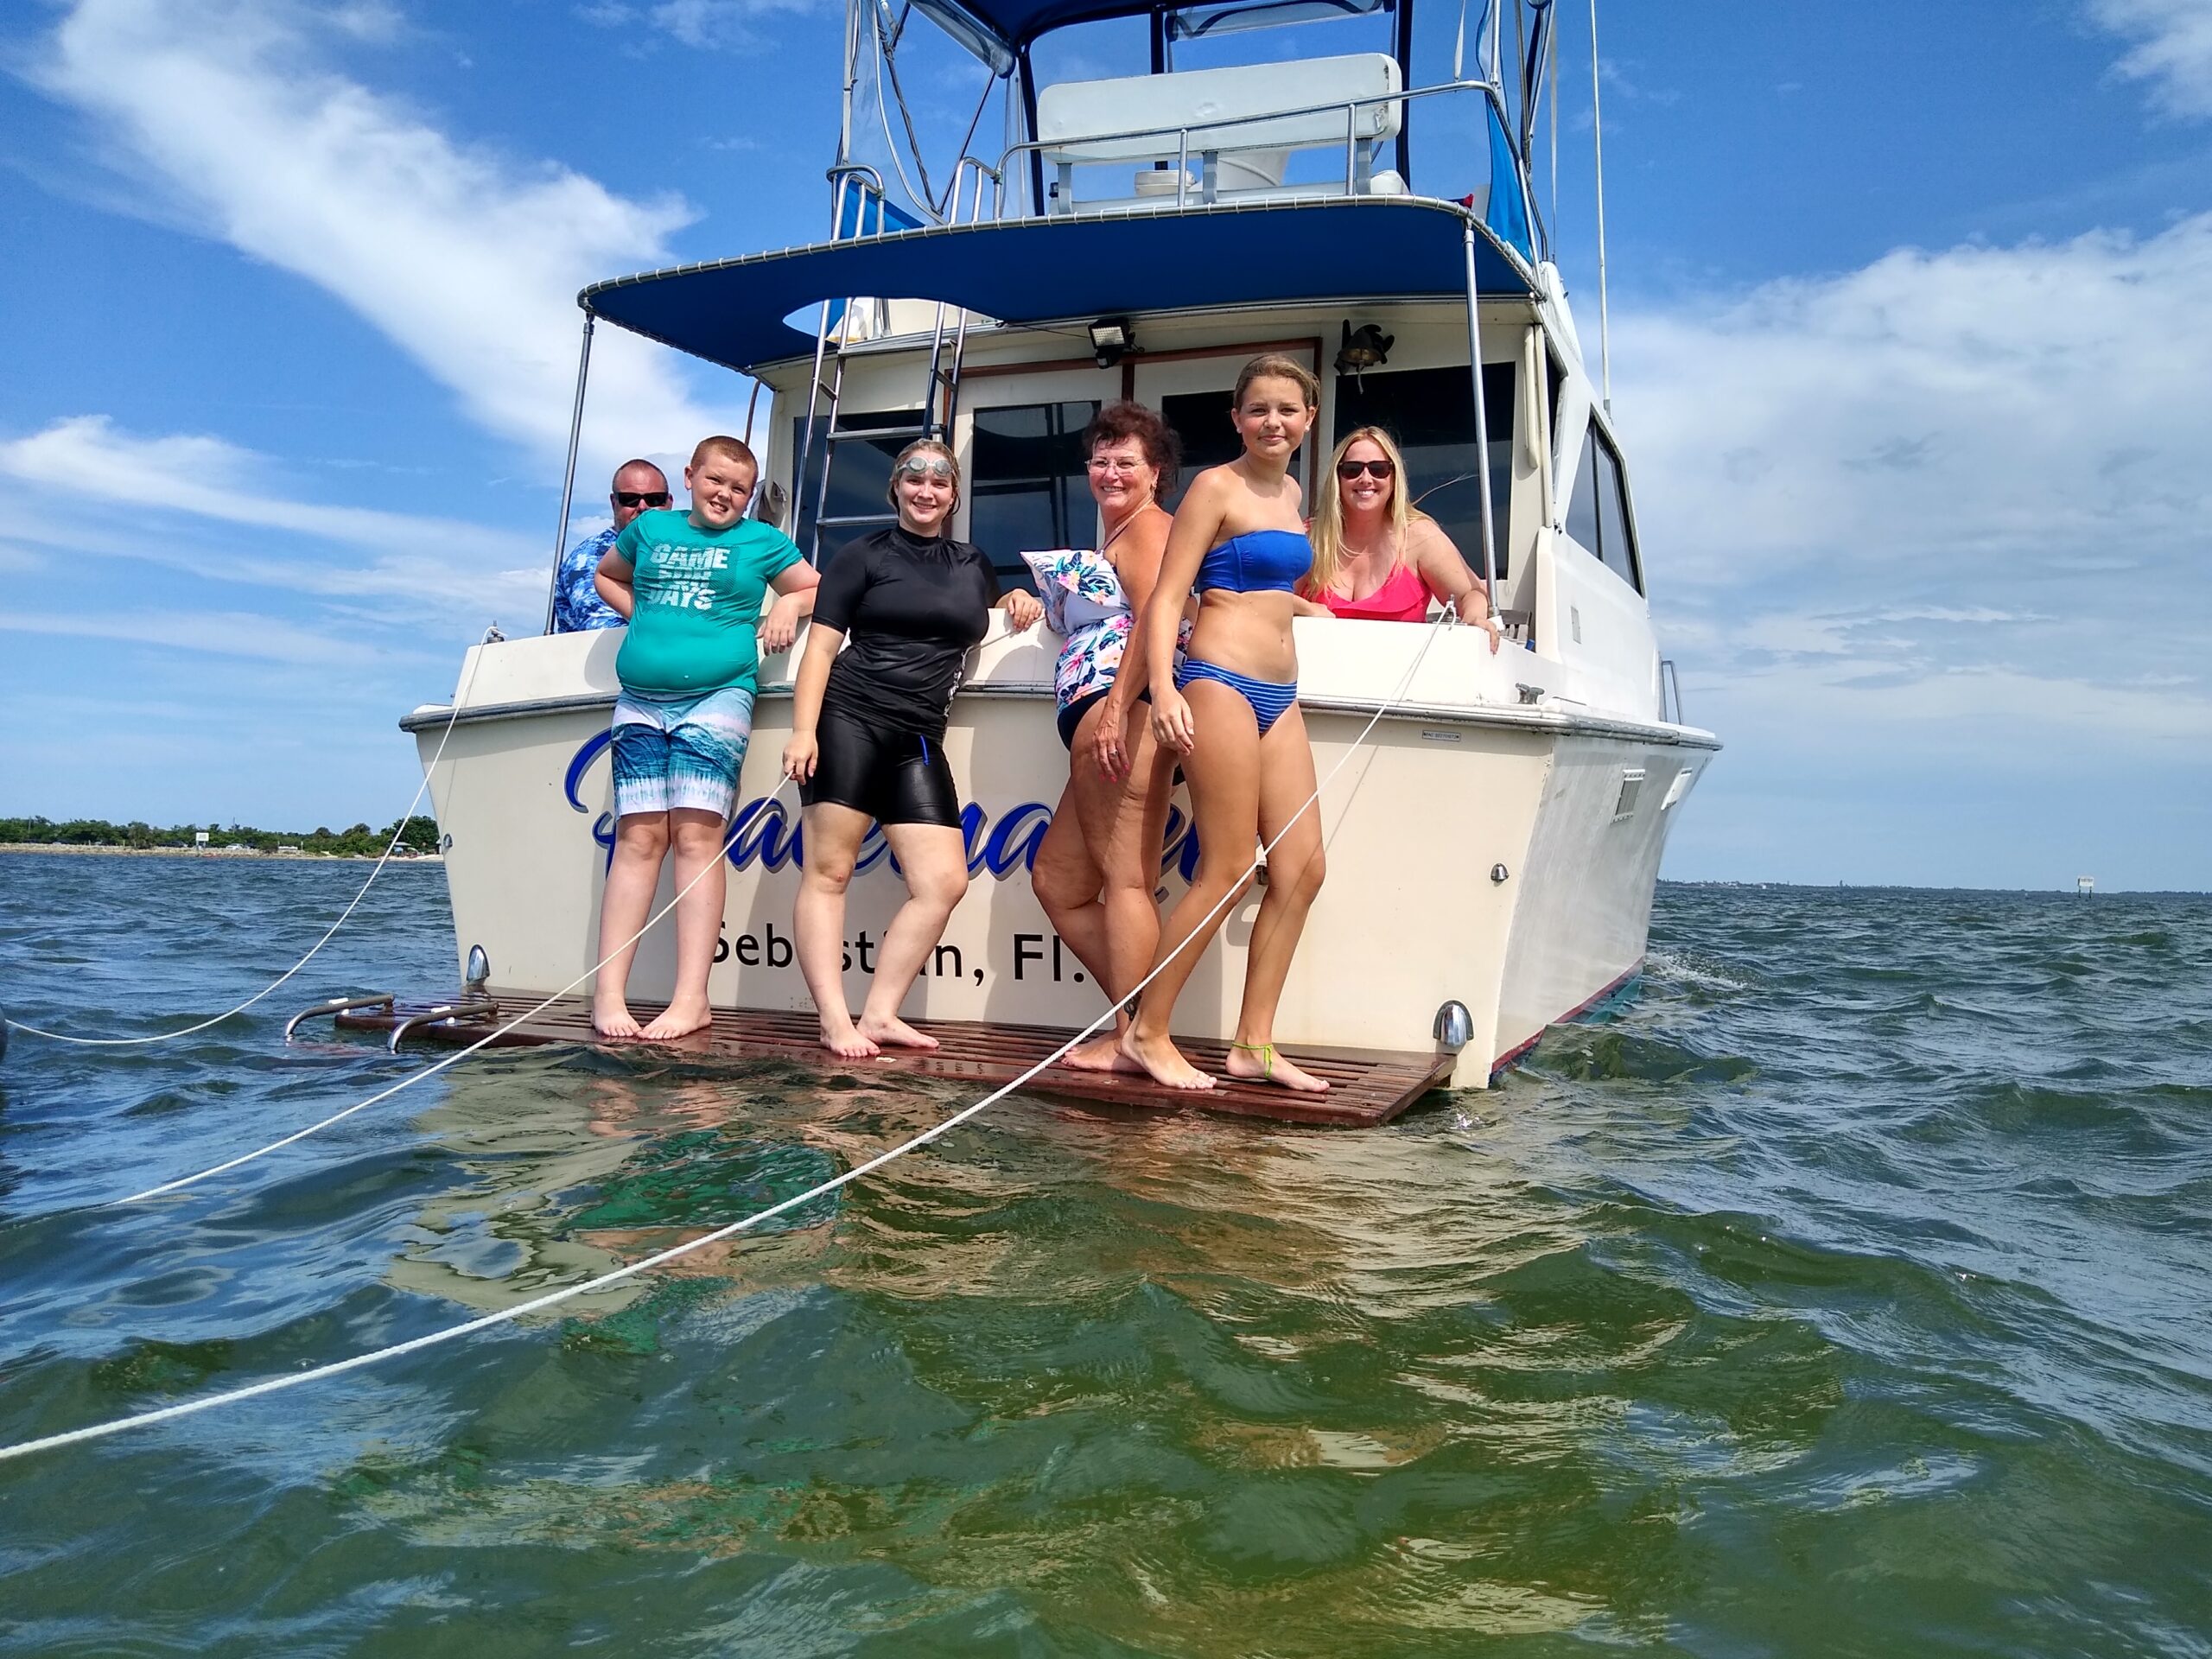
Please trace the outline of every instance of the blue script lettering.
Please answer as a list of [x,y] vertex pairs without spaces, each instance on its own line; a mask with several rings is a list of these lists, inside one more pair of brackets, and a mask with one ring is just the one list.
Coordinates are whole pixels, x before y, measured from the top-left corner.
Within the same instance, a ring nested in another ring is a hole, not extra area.
[[[963,809],[961,828],[970,874],[988,874],[1001,880],[1016,870],[1029,872],[1053,816],[1050,805],[1034,801],[1016,804],[995,822],[981,804],[970,802]],[[747,800],[736,812],[727,861],[734,869],[747,869],[757,861],[771,873],[790,865],[804,868],[803,833],[797,810],[772,795]],[[594,810],[582,799],[581,788],[588,771],[610,747],[610,732],[596,732],[580,746],[567,767],[563,790],[574,811],[590,815]],[[1180,810],[1171,807],[1162,864],[1163,872],[1179,864],[1187,881],[1197,866],[1197,842]],[[856,874],[884,861],[895,872],[899,868],[879,824],[871,826],[855,863]],[[611,860],[616,839],[615,818],[612,812],[598,812],[592,825],[592,837]]]

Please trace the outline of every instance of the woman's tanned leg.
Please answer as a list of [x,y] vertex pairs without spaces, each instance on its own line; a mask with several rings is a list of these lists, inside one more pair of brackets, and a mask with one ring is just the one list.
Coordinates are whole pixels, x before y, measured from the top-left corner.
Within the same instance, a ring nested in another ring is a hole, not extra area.
[[804,858],[794,912],[795,944],[801,972],[817,1010],[823,1046],[841,1057],[858,1059],[879,1053],[878,1046],[858,1031],[846,1002],[843,983],[843,928],[848,887],[860,849],[872,821],[868,814],[826,801],[807,808],[804,817]]
[[1215,1080],[1190,1064],[1167,1035],[1176,1000],[1246,881],[1255,843],[1260,785],[1258,733],[1253,710],[1241,694],[1216,682],[1194,679],[1185,690],[1198,736],[1182,763],[1190,784],[1201,857],[1193,880],[1163,925],[1154,965],[1159,971],[1140,999],[1138,1014],[1122,1039],[1122,1051],[1164,1085],[1187,1089],[1210,1088]]
[[[1081,1070],[1134,1070],[1135,1064],[1120,1051],[1119,1038],[1128,1024],[1128,1014],[1118,1007],[1151,966],[1160,928],[1154,893],[1168,789],[1166,769],[1154,770],[1157,748],[1145,723],[1132,721],[1131,771],[1122,781],[1109,779],[1086,760],[1100,709],[1093,708],[1077,726],[1072,775],[1032,876],[1042,903],[1060,936],[1116,1008],[1113,1030],[1072,1050],[1063,1063]],[[1068,902],[1079,891],[1081,902]]]
[[1319,1093],[1329,1086],[1273,1051],[1274,1014],[1308,912],[1325,877],[1325,861],[1319,804],[1306,805],[1315,791],[1315,770],[1301,713],[1294,706],[1260,742],[1259,834],[1262,842],[1273,845],[1267,860],[1268,882],[1252,929],[1236,1039],[1225,1068],[1234,1077],[1265,1079],[1294,1090]]

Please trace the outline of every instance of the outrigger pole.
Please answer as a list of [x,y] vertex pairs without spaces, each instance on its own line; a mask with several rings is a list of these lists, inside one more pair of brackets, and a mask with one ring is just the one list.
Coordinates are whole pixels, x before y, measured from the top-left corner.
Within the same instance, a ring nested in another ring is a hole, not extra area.
[[549,594],[543,632],[550,634],[554,631],[555,608],[561,563],[565,552],[572,500],[573,486],[579,449],[591,346],[594,326],[594,317],[587,310],[584,321],[572,416],[562,491],[559,520],[554,548],[553,578],[549,582]]
[[1492,615],[1497,614],[1491,483],[1489,465],[1489,448],[1478,311],[1478,286],[1475,223],[1471,212],[1463,226],[1467,283],[1467,321],[1476,442],[1478,448],[1475,471],[1478,489],[1484,584]]

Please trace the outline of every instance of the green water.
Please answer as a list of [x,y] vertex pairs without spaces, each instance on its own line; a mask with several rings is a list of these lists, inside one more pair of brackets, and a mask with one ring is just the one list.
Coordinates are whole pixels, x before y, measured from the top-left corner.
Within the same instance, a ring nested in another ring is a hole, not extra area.
[[[27,1653],[1021,1655],[2212,1654],[2212,901],[1666,888],[1640,993],[1610,1022],[1556,1033],[1497,1091],[1435,1098],[1388,1130],[1357,1133],[1113,1115],[1022,1099],[748,1240],[534,1320],[371,1370],[92,1446],[0,1465],[0,1649]],[[216,1160],[372,1092],[406,1066],[362,1044],[278,1050],[282,1009],[151,1056],[67,1054],[21,1038],[0,1071],[0,1440],[20,1440],[346,1356],[577,1281],[798,1192],[963,1105],[965,1090],[771,1066],[721,1071],[540,1052],[485,1056],[252,1169],[130,1212],[76,1207]],[[152,1009],[218,1009],[359,874],[24,858],[0,861],[0,992],[18,1018],[110,1027]],[[450,966],[435,873],[404,871],[378,887],[327,982],[439,982]]]

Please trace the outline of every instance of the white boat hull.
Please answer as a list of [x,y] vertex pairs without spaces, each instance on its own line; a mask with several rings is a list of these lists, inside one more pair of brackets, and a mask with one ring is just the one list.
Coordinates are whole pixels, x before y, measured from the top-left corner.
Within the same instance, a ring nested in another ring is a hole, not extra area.
[[[1627,981],[1640,964],[1668,823],[1716,742],[1693,728],[1580,713],[1573,670],[1514,648],[1491,657],[1474,631],[1331,622],[1300,626],[1304,711],[1322,779],[1321,811],[1330,867],[1281,1001],[1276,1033],[1284,1045],[1433,1052],[1441,1007],[1457,1001],[1471,1017],[1453,1085],[1477,1088],[1553,1022],[1576,1014]],[[598,905],[613,826],[606,735],[618,634],[505,641],[470,653],[458,710],[424,709],[409,718],[426,765],[445,739],[430,790],[442,830],[459,961],[480,944],[496,986],[542,995],[586,988],[597,950]],[[910,1018],[1082,1027],[1103,1013],[1103,997],[1052,930],[1029,887],[1027,865],[1068,776],[1052,717],[1050,641],[987,641],[944,744],[969,810],[971,887],[904,1010]],[[708,988],[716,1007],[785,1010],[810,1006],[791,950],[799,810],[777,769],[790,718],[785,658],[768,664],[740,792],[721,950]],[[1256,891],[1240,899],[1177,1006],[1179,1033],[1224,1038],[1233,1029]],[[875,838],[849,899],[847,991],[855,1007],[865,995],[876,943],[905,892]],[[640,1001],[665,999],[674,972],[671,925],[662,922],[642,944],[632,980]],[[1160,893],[1169,904],[1184,885],[1186,801],[1179,791]]]

